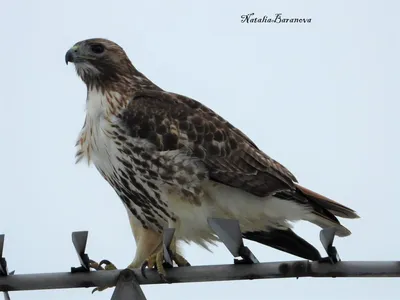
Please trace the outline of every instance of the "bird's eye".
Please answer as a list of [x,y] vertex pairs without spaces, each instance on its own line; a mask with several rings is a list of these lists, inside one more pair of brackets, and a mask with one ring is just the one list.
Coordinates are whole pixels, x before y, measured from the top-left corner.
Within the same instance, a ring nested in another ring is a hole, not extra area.
[[104,52],[104,46],[103,46],[100,44],[93,44],[95,45],[91,45],[91,51],[96,54],[102,54],[100,53]]

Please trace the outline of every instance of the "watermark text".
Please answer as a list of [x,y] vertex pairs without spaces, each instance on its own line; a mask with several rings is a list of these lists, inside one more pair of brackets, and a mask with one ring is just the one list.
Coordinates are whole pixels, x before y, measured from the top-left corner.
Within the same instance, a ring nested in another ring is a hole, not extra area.
[[282,13],[276,13],[275,15],[271,16],[264,15],[262,16],[257,16],[253,13],[249,13],[241,16],[241,23],[311,23],[312,19],[313,18],[299,18],[297,17],[293,18],[289,18],[287,17],[282,15]]

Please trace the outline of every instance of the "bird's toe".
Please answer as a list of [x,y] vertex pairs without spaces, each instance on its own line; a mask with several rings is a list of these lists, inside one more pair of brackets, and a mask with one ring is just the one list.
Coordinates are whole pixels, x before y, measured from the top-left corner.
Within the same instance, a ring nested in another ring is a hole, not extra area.
[[[117,268],[115,265],[108,260],[103,260],[98,263],[96,261],[92,260],[90,260],[89,263],[90,268],[94,269],[98,271],[105,270],[116,270]],[[99,291],[100,292],[105,290],[110,287],[106,286],[103,286],[105,287],[96,287],[96,288],[92,290],[92,294],[97,291]],[[103,266],[104,264],[104,268]]]

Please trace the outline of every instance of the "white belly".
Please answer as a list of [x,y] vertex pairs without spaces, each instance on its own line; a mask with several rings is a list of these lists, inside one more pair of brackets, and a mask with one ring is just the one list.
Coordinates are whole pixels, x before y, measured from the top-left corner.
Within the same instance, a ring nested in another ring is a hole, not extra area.
[[239,221],[242,232],[263,230],[261,231],[267,231],[273,229],[286,229],[292,227],[290,223],[296,221],[306,218],[309,214],[309,210],[291,201],[284,200],[274,197],[261,198],[248,193],[244,191],[211,181],[207,181],[203,183],[204,192],[204,196],[201,202],[201,206],[195,206],[182,199],[177,195],[170,195],[169,199],[169,207],[175,214],[179,221],[175,225],[177,237],[183,240],[195,242],[206,247],[206,243],[211,243],[217,240],[207,222],[209,217],[234,219]]

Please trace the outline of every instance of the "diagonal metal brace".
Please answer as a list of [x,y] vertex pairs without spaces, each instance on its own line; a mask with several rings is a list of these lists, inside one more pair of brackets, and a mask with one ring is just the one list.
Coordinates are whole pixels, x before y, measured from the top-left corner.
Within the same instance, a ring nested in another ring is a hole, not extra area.
[[[246,264],[259,263],[258,259],[255,257],[248,247],[244,246],[242,235],[239,224],[237,220],[228,219],[212,218],[208,218],[208,223],[209,225],[235,258],[234,261],[235,264]],[[241,257],[242,259],[236,259],[236,257]]]
[[[0,276],[6,276],[13,275],[15,271],[9,272],[8,271],[6,259],[3,256],[3,252],[5,235],[1,233],[0,238]],[[8,291],[4,291],[6,292],[3,292],[4,298],[6,300],[10,300],[10,297]]]
[[121,271],[117,282],[116,287],[113,293],[111,300],[124,300],[128,299],[137,300],[147,300],[139,284],[136,279],[135,275],[133,271],[129,269],[126,269]]
[[0,236],[0,276],[8,276],[7,263],[4,257],[3,258],[3,254],[4,240],[5,236],[6,235],[2,234]]
[[72,241],[79,258],[81,265],[80,267],[71,267],[71,273],[82,272],[88,272],[90,271],[89,262],[89,256],[85,253],[88,234],[88,231],[80,231],[78,232],[73,232],[72,235]]
[[334,228],[325,228],[320,231],[320,240],[322,244],[328,255],[329,256],[321,261],[327,261],[333,264],[334,264],[341,261],[341,260],[338,253],[336,249],[333,245],[334,237],[335,237],[336,229]]

